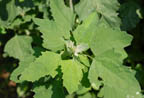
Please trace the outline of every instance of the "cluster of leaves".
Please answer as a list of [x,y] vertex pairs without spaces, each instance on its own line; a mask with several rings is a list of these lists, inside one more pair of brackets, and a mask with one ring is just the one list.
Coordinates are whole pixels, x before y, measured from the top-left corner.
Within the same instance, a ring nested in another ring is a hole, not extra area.
[[[13,72],[10,79],[18,83],[28,82],[32,82],[33,86],[32,91],[35,93],[34,98],[103,98],[142,98],[141,87],[138,81],[135,76],[136,72],[130,67],[124,66],[123,60],[127,58],[128,56],[124,48],[129,46],[131,44],[133,37],[125,31],[129,32],[137,26],[142,18],[141,7],[138,1],[137,2],[129,0],[125,1],[121,1],[120,3],[116,0],[81,0],[79,1],[75,0],[72,5],[71,0],[20,0],[22,1],[14,0],[0,0],[0,7],[2,7],[0,10],[1,15],[0,18],[0,29],[2,33],[6,33],[11,31],[15,32],[15,36],[9,40],[5,46],[4,52],[8,54],[9,56],[19,60],[19,65]],[[131,47],[126,50],[130,53]],[[134,58],[131,55],[130,58]]]

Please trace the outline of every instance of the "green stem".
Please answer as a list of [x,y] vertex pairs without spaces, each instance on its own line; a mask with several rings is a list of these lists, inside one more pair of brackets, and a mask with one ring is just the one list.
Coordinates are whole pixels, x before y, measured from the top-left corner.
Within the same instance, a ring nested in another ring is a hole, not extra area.
[[69,0],[69,4],[72,11],[73,11],[73,4],[72,0]]
[[88,57],[93,60],[93,57],[86,54],[82,54]]

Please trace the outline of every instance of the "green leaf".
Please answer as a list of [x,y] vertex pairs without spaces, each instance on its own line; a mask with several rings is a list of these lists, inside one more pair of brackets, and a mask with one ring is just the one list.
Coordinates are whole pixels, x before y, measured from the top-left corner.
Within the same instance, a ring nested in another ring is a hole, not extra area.
[[64,48],[64,41],[63,37],[67,36],[65,37],[69,36],[69,33],[68,32],[60,31],[59,26],[53,21],[51,21],[47,19],[40,19],[36,18],[34,19],[33,19],[36,24],[39,25],[39,30],[42,32],[43,36],[42,34],[43,42],[43,46],[48,49],[55,51],[60,50]]
[[75,95],[74,94],[70,94],[65,97],[67,98],[74,98]]
[[76,46],[74,50],[75,54],[74,52],[75,56],[78,56],[78,54],[83,52],[89,49],[89,48],[88,44],[80,44]]
[[85,19],[82,25],[78,26],[78,27],[74,32],[74,37],[77,43],[78,44],[82,43],[89,44],[89,46],[95,55],[95,56],[99,55],[104,52],[108,50],[115,49],[121,53],[122,55],[123,53],[123,58],[125,58],[127,56],[123,49],[125,47],[129,45],[132,39],[132,37],[125,32],[118,30],[114,30],[110,27],[106,25],[107,24],[101,21],[99,21],[98,16],[96,12],[95,12],[91,14],[90,13],[89,17]]
[[18,15],[17,8],[15,4],[15,0],[2,0],[0,3],[0,25],[1,25],[7,28],[7,26],[9,26],[16,17]]
[[[97,67],[92,64],[90,68],[88,77],[90,82],[93,89],[98,90],[99,90],[100,86],[102,85],[101,81],[98,80],[99,77],[97,73],[99,73],[95,70],[96,68]],[[102,68],[101,70],[103,70]]]
[[69,33],[70,29],[71,30],[74,23],[75,16],[71,9],[64,4],[64,0],[50,0],[50,5],[52,13],[52,14],[57,25],[60,27],[61,31],[63,31],[67,33]]
[[141,8],[140,7],[137,3],[130,1],[131,2],[127,2],[121,5],[120,12],[120,16],[122,19],[122,29],[125,30],[129,30],[136,27],[136,26],[140,21],[140,19],[137,13],[137,10]]
[[106,0],[108,1],[104,0],[93,0],[93,4],[95,8],[96,6],[96,9],[104,18],[111,27],[116,28],[120,26],[120,18],[118,17],[118,13],[117,12],[119,8],[120,4],[119,5],[118,0],[108,0],[110,1]]
[[47,75],[52,75],[50,76],[55,77],[56,73],[56,69],[58,68],[60,60],[60,55],[52,52],[46,51],[47,52],[43,52],[42,55],[29,65],[29,67],[28,67],[23,71],[21,76],[20,79],[22,80],[33,81],[31,82],[38,80],[38,79]]
[[[99,59],[105,61],[109,58],[113,59],[110,61],[117,64],[118,62],[119,65],[118,66],[122,64],[123,62],[123,58],[121,58],[122,54],[121,56],[118,52],[117,54],[113,49],[108,51],[107,51],[100,55],[95,57],[98,61]],[[91,86],[96,90],[98,90],[102,84],[102,82],[97,79],[101,77],[96,74],[99,72],[95,71],[96,67],[97,66],[92,66],[90,67],[89,76],[88,77],[91,83]]]
[[90,38],[92,37],[92,33],[94,33],[96,29],[95,29],[99,19],[98,16],[99,15],[95,12],[91,14],[87,17],[89,18],[86,18],[82,24],[83,25],[79,25],[75,31],[73,33],[75,39],[77,43],[78,44],[80,44],[83,43],[81,44],[85,43],[89,44]]
[[79,15],[81,20],[86,18],[90,13],[96,10],[97,12],[101,14],[105,21],[113,28],[119,28],[121,23],[120,20],[119,16],[118,18],[118,14],[117,12],[119,8],[120,4],[119,5],[118,0],[107,0],[109,1],[101,0],[90,0],[92,1],[86,0],[82,0],[79,2],[81,3],[76,6],[76,11],[78,15]]
[[62,62],[61,60],[61,64],[63,75],[63,84],[71,95],[73,92],[74,92],[78,90],[78,85],[79,85],[82,78],[82,69],[80,63],[79,63],[74,60],[63,60]]
[[19,78],[21,74],[25,69],[29,67],[30,63],[34,61],[34,57],[28,57],[24,59],[26,60],[25,61],[21,61],[19,64],[18,68],[15,69],[12,73],[10,79],[11,80],[17,83],[22,82],[22,80],[19,80]]
[[60,81],[53,81],[53,83],[51,83],[48,87],[46,83],[43,84],[43,85],[36,87],[35,87],[33,91],[35,92],[34,98],[65,98],[65,97],[62,86],[61,85],[59,82]]
[[[43,19],[36,19],[38,18],[33,19],[36,24],[39,25],[39,29],[42,33],[43,34],[42,36],[44,40],[43,46],[46,48],[51,50],[54,51],[62,50],[64,47],[64,39],[69,39],[70,35],[70,31],[72,28],[74,21],[75,17],[73,16],[75,16],[71,10],[70,8],[66,7],[66,4],[65,6],[64,1],[56,0],[51,0],[50,3],[50,5],[53,17],[54,17],[54,22],[53,20]],[[64,28],[66,29],[63,29]]]
[[[108,58],[106,55],[107,59],[102,59],[104,58],[100,57],[95,58],[93,62],[92,63],[89,73],[89,77],[90,81],[92,84],[96,84],[99,80],[98,81],[98,77],[102,78],[102,81],[100,82],[103,82],[104,86],[100,93],[105,97],[103,98],[127,98],[129,96],[130,98],[132,97],[137,98],[141,98],[140,90],[141,91],[138,81],[136,80],[134,72],[130,69],[126,67],[122,66],[122,64],[116,61],[115,62],[112,56],[112,58]],[[111,53],[113,55],[114,55],[112,51]],[[119,58],[117,55],[117,59]],[[96,77],[95,78],[95,79],[92,78]]]
[[79,98],[94,98],[96,97],[92,97],[91,93],[87,93],[83,95],[78,97]]
[[[75,17],[73,16],[75,16],[71,10],[70,8],[66,7],[66,4],[65,6],[64,1],[58,0],[51,0],[50,2],[51,12],[52,10],[52,15],[54,18],[54,22],[53,20],[43,19],[36,19],[38,18],[33,19],[36,24],[39,25],[39,29],[42,33],[43,34],[42,36],[44,40],[43,46],[46,48],[51,50],[54,51],[62,50],[64,47],[64,39],[69,39],[70,35],[70,31],[72,28],[74,21]],[[66,29],[63,29],[64,28]]]
[[13,57],[20,60],[20,61],[24,61],[25,59],[26,58],[32,56],[34,52],[31,45],[32,41],[32,38],[28,36],[19,36],[17,35],[15,36],[7,42],[6,46],[5,47],[4,52],[9,53],[7,54],[11,57]]
[[98,26],[97,25],[96,30],[93,34],[92,39],[91,37],[90,47],[92,50],[92,51],[95,55],[96,56],[100,55],[106,51],[113,49],[118,52],[121,53],[125,52],[124,51],[124,49],[123,51],[124,47],[128,46],[130,43],[132,39],[132,36],[128,34],[125,32],[118,30],[113,30],[113,29],[109,27]]
[[88,70],[87,72],[83,72],[83,77],[81,81],[81,85],[80,83],[79,88],[76,92],[77,95],[82,95],[90,91],[91,89],[91,85],[88,78]]
[[85,55],[79,55],[80,62],[82,62],[85,66],[90,67],[90,63],[88,57]]
[[[39,3],[37,3],[38,8],[40,12],[43,12],[43,17],[44,19],[49,18],[49,17],[51,14],[50,12],[49,14],[48,8],[50,5],[50,0],[42,0],[44,1],[39,1]],[[37,0],[37,2],[38,2],[38,1]],[[36,2],[35,1],[35,3],[36,3]]]
[[7,33],[4,27],[0,27],[0,34],[6,34]]
[[109,50],[100,55],[94,57],[101,60],[107,60],[107,58],[111,58],[113,61],[112,62],[116,63],[114,62],[121,64],[123,63],[123,58],[124,60],[123,56],[124,55],[119,53],[114,49],[110,49],[112,50]]
[[26,18],[27,17],[26,12],[27,12],[33,8],[34,8],[34,1],[32,0],[25,0],[22,2],[21,2],[18,0],[16,0],[16,4],[18,11],[19,14],[23,16],[23,14]]
[[79,95],[80,95],[84,94],[92,89],[90,87],[88,88],[82,86],[81,85],[76,93]]
[[88,0],[80,0],[80,2],[75,6],[75,10],[79,16],[79,18],[81,21],[85,19],[94,11],[94,7],[92,5],[93,2]]

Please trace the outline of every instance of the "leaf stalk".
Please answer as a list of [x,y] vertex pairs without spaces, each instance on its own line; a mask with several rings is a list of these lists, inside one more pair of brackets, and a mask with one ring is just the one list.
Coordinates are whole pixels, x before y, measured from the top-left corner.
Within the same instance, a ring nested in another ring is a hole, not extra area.
[[73,1],[71,0],[69,0],[69,4],[72,11],[73,11]]

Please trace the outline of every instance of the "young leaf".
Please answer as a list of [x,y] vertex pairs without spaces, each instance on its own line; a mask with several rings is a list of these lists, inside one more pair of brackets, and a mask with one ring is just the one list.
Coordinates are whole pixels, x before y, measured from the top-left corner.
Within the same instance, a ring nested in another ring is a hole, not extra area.
[[89,49],[89,46],[86,44],[79,44],[81,45],[77,45],[75,49],[75,53],[74,53],[77,57],[78,55],[78,54],[83,52]]

